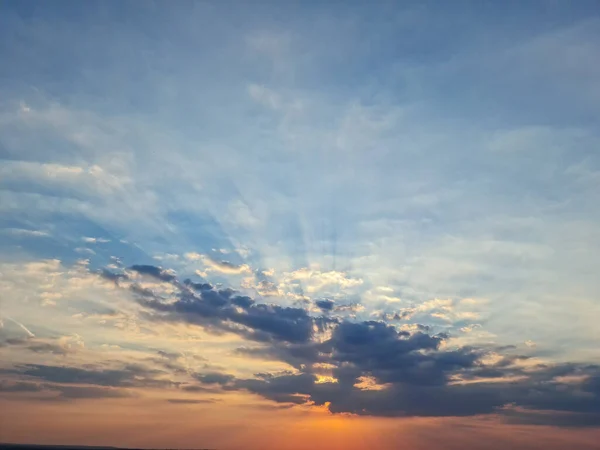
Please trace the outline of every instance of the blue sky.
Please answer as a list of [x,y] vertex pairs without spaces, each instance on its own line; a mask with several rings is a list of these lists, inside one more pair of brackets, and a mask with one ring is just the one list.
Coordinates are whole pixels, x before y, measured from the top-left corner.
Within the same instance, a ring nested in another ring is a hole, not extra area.
[[[0,6],[0,233],[3,333],[7,339],[25,338],[63,349],[71,367],[181,348],[179,325],[212,341],[201,349],[186,341],[185,348],[239,378],[263,369],[301,371],[285,357],[249,361],[221,352],[252,344],[256,338],[218,324],[217,336],[205,320],[163,317],[148,299],[140,300],[136,286],[149,289],[170,305],[183,296],[180,285],[131,266],[155,266],[177,277],[235,291],[269,307],[294,308],[346,324],[378,321],[400,332],[444,336],[443,349],[485,348],[484,365],[510,354],[541,364],[599,364],[600,285],[596,274],[600,259],[600,128],[600,20],[597,2],[384,2],[376,4],[325,2],[8,2]],[[3,346],[9,365],[51,363],[49,355],[20,346]],[[119,287],[97,275],[103,269],[122,276]],[[331,311],[316,306],[325,299],[334,302]],[[152,338],[143,333],[160,323]],[[257,392],[240,383],[235,390]]]

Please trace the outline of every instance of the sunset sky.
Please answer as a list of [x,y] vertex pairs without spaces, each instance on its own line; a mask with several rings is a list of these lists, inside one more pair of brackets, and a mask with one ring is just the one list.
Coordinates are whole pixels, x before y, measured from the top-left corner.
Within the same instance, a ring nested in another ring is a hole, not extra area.
[[229,0],[209,2],[23,1],[0,1],[0,442],[261,450],[350,449],[598,449],[600,440],[600,6],[597,1],[278,2]]

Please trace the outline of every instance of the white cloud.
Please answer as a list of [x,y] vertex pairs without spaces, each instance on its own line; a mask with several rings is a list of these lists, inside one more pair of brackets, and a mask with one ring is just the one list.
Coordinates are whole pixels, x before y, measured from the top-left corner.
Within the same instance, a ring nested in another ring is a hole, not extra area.
[[227,274],[240,274],[251,273],[251,269],[249,265],[245,264],[237,265],[230,263],[226,261],[215,261],[211,259],[205,259],[204,261],[208,269],[216,271]]
[[260,295],[266,297],[274,297],[278,296],[280,297],[284,295],[284,292],[280,290],[276,284],[272,282],[266,280],[258,281],[253,277],[247,277],[242,280],[241,285],[242,288],[249,289],[253,290]]
[[92,249],[84,247],[78,247],[74,249],[74,250],[79,253],[86,254],[94,255],[97,253]]
[[378,296],[378,299],[385,301],[389,303],[397,303],[402,301],[400,297],[394,297],[385,295],[382,295]]
[[25,113],[25,114],[31,112],[31,109],[25,102],[21,101],[19,106],[20,108],[20,112]]
[[15,235],[23,236],[40,237],[50,237],[50,233],[45,231],[16,228],[6,228],[0,231],[2,232]]
[[[25,271],[29,274],[46,273],[53,275],[57,275],[62,273],[58,271],[61,269],[61,261],[57,259],[50,259],[46,260],[43,260],[25,263],[24,266]],[[15,267],[13,266],[7,266],[10,267]]]
[[243,264],[237,265],[227,261],[219,261],[214,259],[207,255],[194,252],[189,252],[184,254],[185,258],[190,261],[199,261],[205,266],[205,270],[200,272],[204,274],[213,271],[232,275],[247,274],[252,273],[252,270],[248,264]]
[[41,304],[43,306],[56,306],[56,301],[62,298],[63,297],[62,293],[58,292],[44,292],[40,294],[40,298],[42,299]]
[[247,203],[240,199],[236,199],[228,204],[227,218],[234,226],[251,229],[257,226],[261,223],[260,219],[256,216]]
[[473,324],[460,328],[460,331],[464,333],[470,333],[474,331],[475,329],[480,328],[481,328],[481,325],[479,324]]
[[280,97],[274,91],[263,86],[253,84],[248,85],[248,92],[251,98],[262,105],[272,109],[278,109],[282,106]]
[[108,239],[103,238],[87,237],[83,237],[82,240],[87,243],[107,243],[111,241]]
[[60,345],[67,351],[74,351],[85,347],[85,343],[82,337],[77,334],[67,336],[63,336],[58,340]]
[[203,255],[196,252],[189,252],[184,254],[184,257],[189,260],[194,261],[202,260],[203,259]]
[[290,272],[283,272],[280,282],[280,286],[289,290],[292,285],[299,282],[306,291],[312,293],[317,292],[329,286],[335,286],[344,289],[349,289],[357,287],[363,284],[363,280],[359,278],[352,278],[347,276],[346,273],[333,270],[329,271],[322,271],[317,268],[310,268],[306,267]]
[[381,286],[377,287],[377,289],[378,291],[386,293],[390,293],[394,292],[394,289],[390,287],[386,286]]

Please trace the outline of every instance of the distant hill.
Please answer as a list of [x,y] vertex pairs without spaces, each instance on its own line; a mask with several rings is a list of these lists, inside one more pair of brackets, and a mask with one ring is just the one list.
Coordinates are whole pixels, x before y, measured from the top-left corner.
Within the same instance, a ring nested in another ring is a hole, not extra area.
[[[150,450],[150,449],[128,448],[124,448],[109,446],[96,446],[74,445],[50,445],[26,444],[0,443],[0,450],[76,450]],[[213,449],[151,449],[153,450],[215,450]]]

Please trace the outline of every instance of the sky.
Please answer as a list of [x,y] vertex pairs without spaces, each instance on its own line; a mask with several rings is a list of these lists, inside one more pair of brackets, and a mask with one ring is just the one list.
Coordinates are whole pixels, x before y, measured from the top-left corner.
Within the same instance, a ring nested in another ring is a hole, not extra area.
[[0,2],[0,442],[103,445],[156,448],[283,449],[595,449],[600,441],[600,186],[600,8],[596,1],[243,2],[21,1]]

